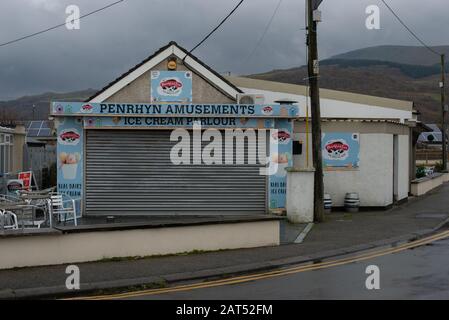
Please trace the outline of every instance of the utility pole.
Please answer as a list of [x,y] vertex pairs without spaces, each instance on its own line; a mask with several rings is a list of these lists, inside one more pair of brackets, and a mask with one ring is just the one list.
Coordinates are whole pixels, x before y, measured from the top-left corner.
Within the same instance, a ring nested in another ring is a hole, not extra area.
[[441,97],[442,119],[442,159],[443,169],[446,173],[447,169],[447,145],[446,140],[447,138],[446,133],[447,127],[446,118],[447,112],[447,108],[445,104],[445,54],[441,54],[441,83],[440,81]]
[[318,7],[322,0],[307,0],[308,25],[307,30],[308,58],[308,76],[310,91],[311,106],[312,126],[312,150],[313,164],[315,169],[314,184],[314,222],[324,222],[324,204],[323,200],[324,194],[322,155],[321,138],[322,140],[319,88],[318,80],[319,76],[318,47],[317,49],[317,35]]

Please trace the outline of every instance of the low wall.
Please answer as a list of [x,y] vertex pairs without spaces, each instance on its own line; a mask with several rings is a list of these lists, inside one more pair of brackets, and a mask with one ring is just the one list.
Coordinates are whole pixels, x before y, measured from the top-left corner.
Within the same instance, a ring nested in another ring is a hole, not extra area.
[[413,180],[411,183],[411,194],[415,196],[420,196],[425,194],[435,188],[441,185],[445,182],[449,181],[449,174],[447,173],[436,173],[430,176],[417,179]]
[[315,169],[307,169],[287,168],[287,182],[286,207],[288,220],[293,223],[306,223],[313,222],[314,218],[314,179]]
[[229,223],[145,229],[133,229],[117,231],[101,231],[60,234],[43,234],[31,236],[7,237],[0,237],[0,269],[20,267],[95,261],[106,258],[144,256],[173,254],[198,250],[213,250],[247,248],[279,245],[280,240],[279,225],[279,220]]

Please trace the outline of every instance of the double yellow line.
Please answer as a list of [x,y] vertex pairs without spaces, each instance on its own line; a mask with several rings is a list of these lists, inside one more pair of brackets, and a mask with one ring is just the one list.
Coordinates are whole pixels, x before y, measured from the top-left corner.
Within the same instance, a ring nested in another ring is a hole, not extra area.
[[380,250],[368,252],[356,256],[332,260],[327,262],[313,263],[309,263],[298,266],[261,273],[230,278],[183,285],[167,288],[143,290],[118,294],[80,297],[73,298],[68,300],[103,300],[118,299],[133,298],[141,296],[153,295],[207,288],[235,284],[264,279],[287,275],[302,272],[322,269],[366,260],[389,254],[395,253],[427,244],[444,239],[449,237],[449,230],[415,241],[403,244],[396,247],[388,248]]

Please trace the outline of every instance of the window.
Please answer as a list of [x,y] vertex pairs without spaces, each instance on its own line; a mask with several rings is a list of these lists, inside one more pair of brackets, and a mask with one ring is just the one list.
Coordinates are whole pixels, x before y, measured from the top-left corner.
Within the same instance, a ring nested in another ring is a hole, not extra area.
[[7,173],[9,173],[13,171],[13,136],[9,134],[0,133],[0,174]]

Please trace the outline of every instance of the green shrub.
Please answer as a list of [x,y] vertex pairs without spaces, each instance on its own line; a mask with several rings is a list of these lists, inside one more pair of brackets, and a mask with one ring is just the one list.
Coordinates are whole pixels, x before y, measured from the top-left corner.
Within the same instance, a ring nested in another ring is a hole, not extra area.
[[418,179],[426,176],[426,174],[425,167],[422,165],[418,166],[417,165],[416,174],[416,178],[418,178]]

